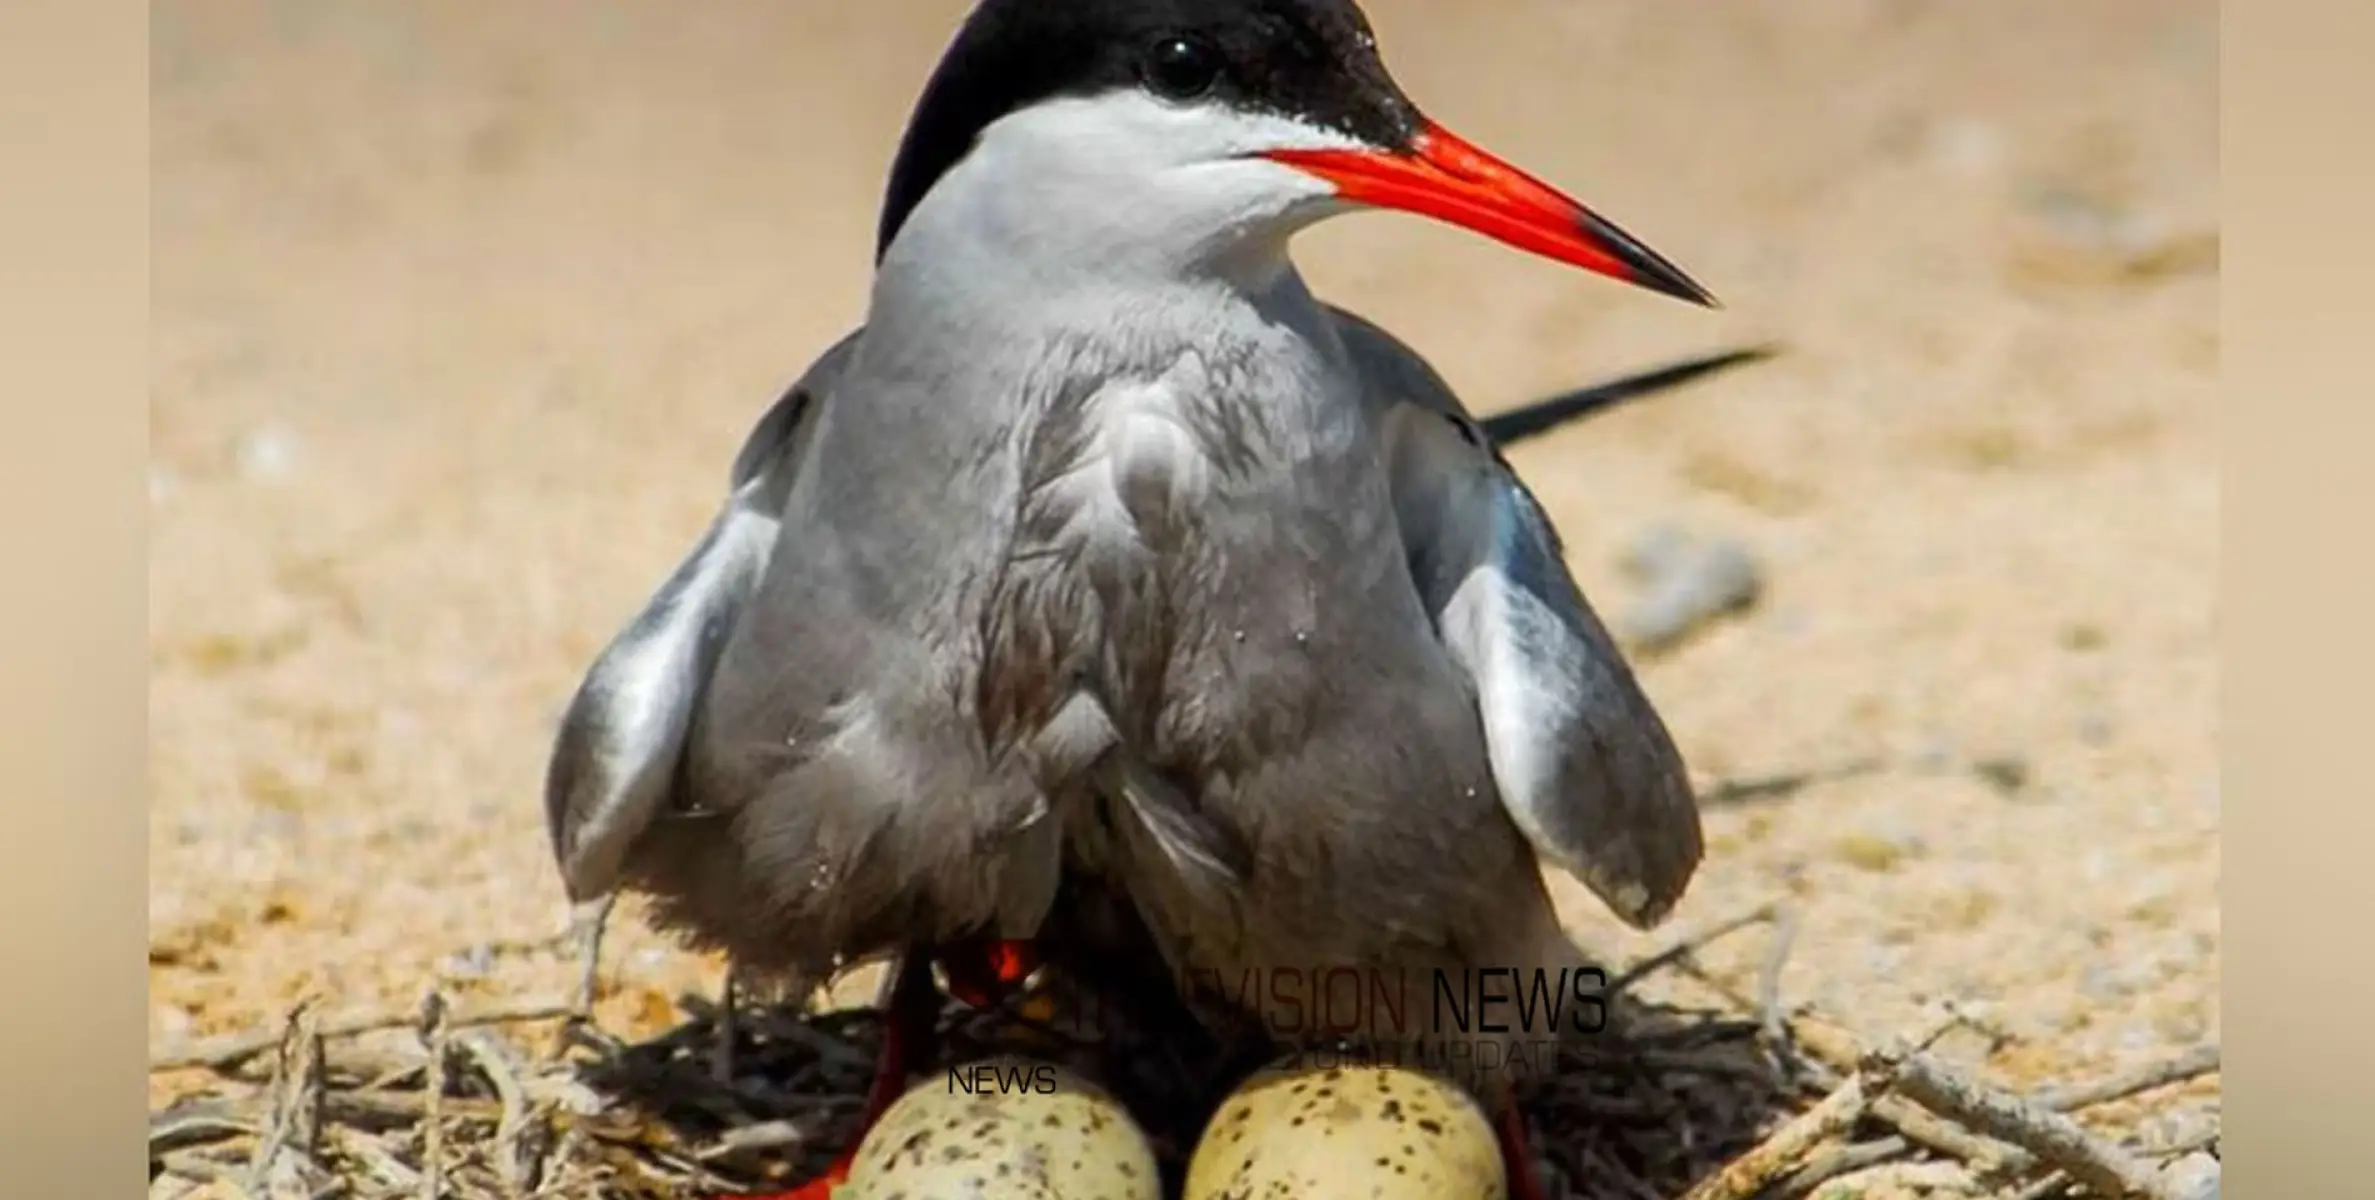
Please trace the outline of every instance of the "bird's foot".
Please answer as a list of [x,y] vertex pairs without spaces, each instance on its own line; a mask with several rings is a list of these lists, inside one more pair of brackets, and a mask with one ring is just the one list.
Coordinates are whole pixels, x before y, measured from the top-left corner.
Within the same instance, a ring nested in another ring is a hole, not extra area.
[[1032,942],[1014,939],[980,939],[947,947],[939,958],[946,975],[950,994],[975,1009],[986,1010],[997,1008],[1010,998],[1041,964]]
[[1531,1146],[1524,1117],[1512,1088],[1503,1095],[1495,1125],[1497,1138],[1503,1158],[1510,1200],[1552,1200],[1543,1182]]
[[739,1197],[721,1198],[721,1200],[830,1200],[836,1190],[847,1181],[854,1155],[854,1148],[836,1161],[825,1173],[791,1190]]
[[720,1199],[725,1200],[830,1200],[836,1190],[847,1181],[864,1140],[886,1112],[905,1094],[910,1065],[930,1055],[936,1034],[940,1003],[933,985],[929,958],[913,951],[902,958],[885,1013],[881,1048],[857,1126],[848,1145],[823,1173],[789,1190]]

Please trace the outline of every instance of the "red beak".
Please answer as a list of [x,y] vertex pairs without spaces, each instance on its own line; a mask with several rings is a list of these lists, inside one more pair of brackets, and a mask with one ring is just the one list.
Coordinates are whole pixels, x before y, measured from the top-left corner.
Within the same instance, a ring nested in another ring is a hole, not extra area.
[[1355,202],[1412,212],[1458,225],[1524,250],[1706,307],[1717,307],[1714,296],[1669,261],[1573,199],[1430,121],[1404,150],[1279,150],[1263,155],[1333,183],[1343,197]]

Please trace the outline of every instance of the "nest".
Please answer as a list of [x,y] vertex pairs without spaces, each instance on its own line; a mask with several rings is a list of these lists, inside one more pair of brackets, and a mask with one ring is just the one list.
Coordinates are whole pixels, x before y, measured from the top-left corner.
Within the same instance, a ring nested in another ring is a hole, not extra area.
[[[732,1007],[684,996],[685,1023],[647,1041],[625,1044],[590,1025],[573,1005],[457,1013],[432,994],[420,1013],[328,1024],[301,1008],[281,1028],[153,1061],[152,1069],[210,1069],[212,1084],[152,1115],[149,1154],[153,1195],[329,1198],[712,1197],[779,1190],[820,1173],[853,1138],[882,1033],[876,1012]],[[1727,1008],[1682,1009],[1637,999],[1631,986],[1658,970],[1695,970],[1689,941],[1617,977],[1618,1017],[1608,1033],[1564,1048],[1562,1069],[1520,1097],[1551,1194],[1590,1200],[1740,1200],[1811,1195],[1828,1182],[1890,1170],[1923,1172],[1923,1190],[2189,1197],[2164,1165],[2217,1145],[2119,1146],[2081,1128],[2066,1114],[2217,1071],[2215,1045],[2097,1082],[2021,1097],[1943,1066],[1925,1047],[1964,1019],[1950,1011],[1918,1034],[1869,1042],[1821,1019],[1732,993]],[[946,1065],[1012,1052],[1058,1061],[1111,1088],[1147,1129],[1175,1194],[1198,1131],[1232,1081],[1196,1067],[1145,1029],[1086,1037],[1067,1027],[1042,994],[985,1013],[951,1005],[939,1039]],[[1705,934],[1716,937],[1774,916],[1768,909]]]

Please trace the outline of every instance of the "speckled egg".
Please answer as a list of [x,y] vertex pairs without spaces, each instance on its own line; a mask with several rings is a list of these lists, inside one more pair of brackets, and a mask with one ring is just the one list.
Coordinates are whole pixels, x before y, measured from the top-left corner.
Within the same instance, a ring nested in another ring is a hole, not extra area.
[[1010,1055],[957,1066],[914,1087],[888,1110],[861,1143],[846,1184],[835,1192],[835,1200],[1161,1200],[1157,1165],[1148,1139],[1120,1104],[1094,1085],[1051,1063]]
[[1427,1073],[1388,1065],[1301,1057],[1284,1060],[1260,1071],[1221,1103],[1192,1155],[1183,1200],[1505,1200],[1508,1186],[1492,1124],[1475,1100],[1457,1086]]

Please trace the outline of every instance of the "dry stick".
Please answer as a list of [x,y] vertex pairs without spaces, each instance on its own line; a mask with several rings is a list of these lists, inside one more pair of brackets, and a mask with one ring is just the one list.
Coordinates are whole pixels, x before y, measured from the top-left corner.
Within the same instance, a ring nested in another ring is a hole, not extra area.
[[[1839,1175],[1879,1165],[1910,1152],[1916,1144],[1987,1170],[2009,1167],[2023,1152],[1964,1131],[1901,1097],[1875,1093],[1867,1106],[1868,1114],[1898,1129],[1899,1135],[1839,1150],[1792,1173],[1777,1194],[1782,1197],[1801,1196]],[[1819,1057],[1841,1065],[1850,1076],[1861,1069],[1866,1052],[1860,1040],[1846,1030],[1808,1015],[1786,1023],[1792,1039],[1805,1045]],[[1916,1037],[1898,1045],[1925,1049],[1954,1028],[1967,1022],[1967,1017],[1950,1007],[1935,1015]],[[1840,1077],[1819,1061],[1802,1062],[1817,1079],[1835,1079]],[[1727,985],[1703,974],[1698,976],[1737,1003],[1747,1003]]]
[[1688,960],[1701,948],[1731,934],[1772,920],[1781,907],[1781,901],[1768,901],[1753,909],[1682,939],[1675,944],[1627,968],[1610,983],[1607,989],[1610,993],[1622,992],[1641,979],[1664,968]]
[[[428,1111],[427,1092],[378,1091],[332,1092],[326,1098],[326,1110],[335,1124],[381,1131],[417,1127]],[[441,1114],[447,1119],[492,1124],[500,1119],[500,1106],[487,1101],[461,1097],[441,1097]]]
[[[229,1071],[260,1054],[274,1049],[283,1034],[261,1032],[228,1037],[172,1054],[152,1057],[149,1069],[152,1073],[196,1068]],[[448,1016],[450,1027],[462,1028],[559,1020],[575,1016],[578,1010],[572,1005],[538,1003]],[[322,1039],[344,1039],[419,1026],[419,1013],[400,1015],[379,1015],[322,1024],[317,1031]]]
[[339,1146],[349,1158],[354,1159],[369,1176],[386,1190],[394,1192],[410,1192],[419,1189],[421,1176],[378,1144],[377,1140],[354,1130],[339,1130]]
[[465,1032],[459,1040],[463,1050],[495,1089],[501,1108],[494,1151],[497,1167],[509,1194],[516,1197],[526,1190],[531,1168],[522,1151],[527,1129],[528,1104],[525,1089],[505,1052],[482,1031]]
[[816,1129],[806,1128],[792,1121],[778,1119],[730,1129],[715,1142],[694,1151],[695,1158],[706,1163],[753,1151],[795,1149],[812,1143],[817,1135]]
[[729,963],[721,989],[720,1002],[714,1020],[715,1042],[712,1059],[712,1077],[720,1085],[730,1085],[734,1080],[738,1006],[738,971]]
[[2043,1109],[2015,1095],[1963,1077],[1920,1054],[1897,1055],[1884,1050],[1865,1057],[1867,1070],[1887,1073],[1904,1095],[1921,1105],[2026,1150],[2105,1196],[2136,1196],[2165,1200],[2170,1196],[2154,1170],[2119,1147],[2092,1134],[2066,1115]]
[[2008,1200],[2041,1200],[2045,1197],[2067,1189],[2072,1181],[2068,1176],[2057,1170],[2031,1183],[2015,1187],[1997,1194]]
[[[1793,1175],[1776,1196],[1781,1200],[1808,1194],[1825,1182],[1911,1152],[1916,1142],[1967,1161],[1984,1172],[2026,1174],[2040,1164],[2028,1151],[1965,1134],[1915,1106],[1908,1112],[1897,1111],[1892,1098],[1874,1105],[1874,1115],[1901,1129],[1899,1134],[1836,1150]],[[2138,1065],[2099,1081],[2044,1090],[2030,1102],[2053,1111],[2074,1112],[2213,1073],[2220,1068],[2220,1048],[2215,1044],[2192,1049],[2167,1060]],[[2067,1182],[2058,1170],[2043,1179],[2014,1188],[2015,1195],[2041,1194]],[[2152,1148],[2151,1155],[2168,1158],[2198,1147],[2179,1145]],[[1977,1146],[1977,1154],[1957,1147]]]
[[425,1110],[422,1117],[423,1169],[420,1193],[421,1200],[441,1200],[443,1189],[443,1101],[447,1083],[447,1062],[449,1047],[449,1030],[443,997],[432,989],[424,998],[419,1022],[422,1039],[429,1055],[425,1084]]
[[1786,1013],[1780,998],[1781,978],[1800,930],[1800,913],[1796,905],[1784,903],[1777,909],[1775,937],[1760,968],[1757,986],[1757,1009],[1770,1067],[1779,1083],[1789,1083],[1789,1058],[1786,1052],[1789,1042]]
[[319,1155],[321,1147],[322,1125],[328,1090],[326,1044],[315,1015],[309,1008],[300,1015],[297,1035],[300,1045],[302,1070],[300,1074],[301,1094],[298,1098],[295,1132],[298,1146],[309,1160]]
[[285,1017],[272,1082],[272,1114],[270,1126],[251,1157],[242,1185],[251,1194],[265,1190],[281,1157],[294,1143],[301,1154],[310,1157],[318,1145],[319,1122],[318,1091],[320,1068],[318,1029],[308,1002],[299,1005]]
[[[2061,1166],[2051,1155],[1957,1111],[1945,1113],[2011,1144],[1997,1150],[1986,1140],[1962,1132],[1893,1096],[1884,1096],[1869,1106],[1873,1115],[1889,1122],[1910,1140],[1973,1162],[1983,1169],[2025,1173],[2038,1165],[2038,1160]],[[2173,1062],[2134,1070],[2097,1084],[2064,1089],[2058,1098],[2074,1107],[2116,1099],[2135,1092],[2203,1074],[2214,1068],[2215,1048],[2190,1051]],[[1796,1040],[1829,1064],[1845,1070],[1860,1070],[1869,1056],[1852,1032],[1818,1018],[1802,1015],[1789,1023]],[[1693,976],[1738,1004],[1751,1004],[1736,989],[1690,963],[1687,946],[1679,954],[1660,955],[1657,965],[1680,962]],[[2048,1111],[2036,1115],[2061,1121],[2097,1147],[2107,1145],[2071,1122]],[[1931,1063],[1932,1074],[1953,1074]],[[2023,1107],[2034,1107],[1998,1091]],[[2140,1194],[2154,1197],[2163,1193],[2149,1190]],[[1906,1096],[1919,1100],[1908,1088]]]
[[1786,1042],[1786,1017],[1780,1002],[1780,980],[1801,927],[1801,915],[1796,905],[1784,903],[1777,908],[1775,938],[1760,969],[1757,988],[1758,1010],[1766,1033],[1778,1045]]
[[1850,1128],[1865,1112],[1868,1096],[1863,1075],[1851,1076],[1813,1108],[1793,1119],[1763,1141],[1732,1161],[1688,1192],[1683,1200],[1750,1200],[1787,1172],[1813,1148]]
[[2170,1059],[2136,1066],[2093,1083],[2063,1086],[2040,1091],[2031,1101],[2049,1110],[2074,1111],[2119,1100],[2146,1091],[2187,1081],[2221,1071],[2221,1052],[2218,1042],[2196,1047]]
[[1902,1136],[1891,1136],[1870,1141],[1855,1143],[1833,1149],[1819,1158],[1789,1174],[1774,1193],[1775,1200],[1789,1200],[1809,1194],[1824,1184],[1842,1176],[1882,1165],[1909,1153],[1910,1144]]
[[149,1124],[149,1154],[153,1159],[172,1151],[191,1148],[260,1132],[251,1121],[236,1114],[229,1105],[211,1101],[185,1102],[151,1116]]
[[1815,784],[1841,782],[1883,770],[1888,764],[1881,758],[1863,758],[1828,767],[1781,772],[1765,776],[1723,780],[1704,790],[1699,797],[1701,809],[1712,809],[1786,798]]
[[1840,1176],[1887,1163],[1911,1153],[1918,1146],[1959,1160],[1981,1174],[2010,1171],[2035,1162],[2026,1152],[1965,1131],[1902,1098],[1892,1095],[1875,1098],[1869,1115],[1899,1131],[1893,1135],[1840,1148],[1794,1172],[1776,1193],[1777,1200],[1804,1195]]
[[185,1150],[169,1153],[160,1160],[165,1173],[204,1183],[230,1183],[239,1175],[238,1171],[195,1150]]

